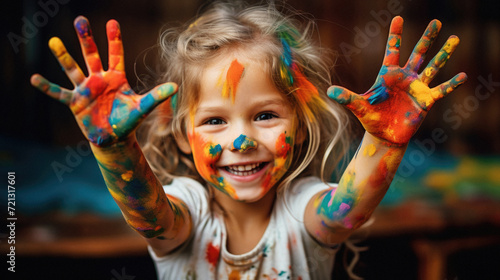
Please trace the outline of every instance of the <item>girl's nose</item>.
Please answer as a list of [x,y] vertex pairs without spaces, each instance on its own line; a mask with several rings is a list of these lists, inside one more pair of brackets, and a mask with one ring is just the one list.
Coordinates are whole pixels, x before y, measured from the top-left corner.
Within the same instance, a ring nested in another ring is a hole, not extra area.
[[250,150],[256,149],[258,145],[257,141],[254,139],[250,138],[245,135],[242,134],[234,140],[231,146],[230,150],[233,151],[239,151],[240,153],[244,153]]

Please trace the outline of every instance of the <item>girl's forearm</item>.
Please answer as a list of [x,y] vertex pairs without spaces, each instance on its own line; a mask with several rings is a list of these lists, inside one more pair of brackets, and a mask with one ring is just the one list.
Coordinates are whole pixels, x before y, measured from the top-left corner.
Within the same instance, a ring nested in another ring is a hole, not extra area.
[[109,191],[121,210],[127,222],[131,227],[142,235],[147,238],[157,237],[168,232],[174,225],[177,215],[182,215],[182,211],[174,211],[176,208],[169,200],[166,195],[161,184],[150,168],[140,148],[134,135],[132,134],[126,140],[104,148],[90,144]]
[[317,214],[321,217],[323,226],[330,232],[338,231],[348,233],[355,229],[360,227],[371,215],[384,196],[395,174],[405,152],[407,145],[399,146],[392,145],[386,141],[377,138],[366,132],[361,145],[342,176],[339,183],[338,188],[327,191],[317,198],[316,204]]

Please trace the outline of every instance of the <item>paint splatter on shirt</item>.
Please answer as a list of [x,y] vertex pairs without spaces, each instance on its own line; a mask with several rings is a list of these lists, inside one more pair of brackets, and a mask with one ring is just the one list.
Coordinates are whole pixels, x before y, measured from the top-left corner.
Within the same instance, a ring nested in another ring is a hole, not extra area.
[[[268,227],[258,244],[249,252],[239,255],[235,255],[228,252],[226,246],[226,232],[222,215],[216,212],[210,213],[209,207],[208,194],[204,187],[196,181],[186,178],[176,178],[172,184],[164,187],[166,193],[182,200],[189,207],[192,218],[194,231],[192,237],[183,245],[172,254],[162,257],[157,257],[150,247],[149,250],[157,269],[159,279],[304,279],[330,279],[333,266],[336,249],[327,248],[320,245],[310,236],[301,221],[308,201],[317,193],[329,188],[317,178],[310,177],[298,180],[291,186],[285,197],[279,195],[273,209]],[[285,198],[288,204],[288,210],[284,204]]]

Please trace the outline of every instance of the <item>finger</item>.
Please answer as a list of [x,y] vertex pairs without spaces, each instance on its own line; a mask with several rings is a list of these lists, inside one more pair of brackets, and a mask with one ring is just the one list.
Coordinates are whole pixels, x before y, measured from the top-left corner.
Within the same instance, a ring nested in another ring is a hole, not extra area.
[[96,73],[102,71],[102,65],[101,61],[92,33],[88,20],[82,16],[78,16],[74,22],[75,29],[77,32],[82,50],[85,61],[90,73]]
[[403,19],[399,16],[395,16],[392,20],[390,28],[390,32],[388,37],[386,49],[386,53],[384,58],[383,65],[387,66],[394,65],[399,65],[400,52],[399,52],[401,40],[401,36],[403,28]]
[[51,83],[39,74],[35,74],[31,77],[30,81],[33,86],[51,97],[67,105],[70,103],[72,96],[72,91],[61,87],[57,84]]
[[146,94],[141,97],[140,104],[140,112],[146,114],[150,112],[158,105],[177,92],[178,86],[174,83],[166,83],[156,87]]
[[422,73],[420,78],[425,84],[429,84],[433,80],[435,76],[439,71],[446,63],[458,45],[460,40],[457,36],[453,35],[448,38],[448,39],[436,56],[431,60]]
[[444,83],[431,89],[431,94],[434,100],[437,100],[447,95],[461,85],[466,82],[467,78],[466,74],[462,72],[456,75],[451,79]]
[[54,55],[57,59],[64,70],[66,74],[73,84],[75,86],[83,82],[85,78],[85,76],[82,71],[78,64],[76,63],[72,57],[67,51],[64,45],[60,39],[56,37],[54,37],[49,40],[49,47]]
[[328,96],[335,101],[340,104],[346,107],[356,115],[357,115],[366,108],[366,101],[367,95],[360,95],[353,92],[345,88],[337,86],[333,86],[328,89]]
[[109,20],[106,26],[108,42],[109,58],[108,70],[124,71],[124,55],[121,34],[120,26],[116,20]]
[[437,36],[441,28],[441,22],[437,20],[434,20],[429,23],[424,33],[416,45],[405,67],[405,68],[415,72],[418,70],[422,63],[425,58],[425,55],[428,50]]

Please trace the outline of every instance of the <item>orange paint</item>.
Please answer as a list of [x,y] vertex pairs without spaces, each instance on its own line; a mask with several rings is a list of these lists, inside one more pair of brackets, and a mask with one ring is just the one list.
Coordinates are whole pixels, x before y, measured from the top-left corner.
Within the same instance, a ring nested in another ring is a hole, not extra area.
[[240,280],[241,278],[240,272],[237,270],[232,270],[228,277],[229,280]]
[[244,71],[244,66],[242,65],[235,59],[231,63],[226,75],[226,79],[223,86],[222,95],[225,98],[229,98],[230,95],[233,103],[234,103],[237,90],[240,81]]

